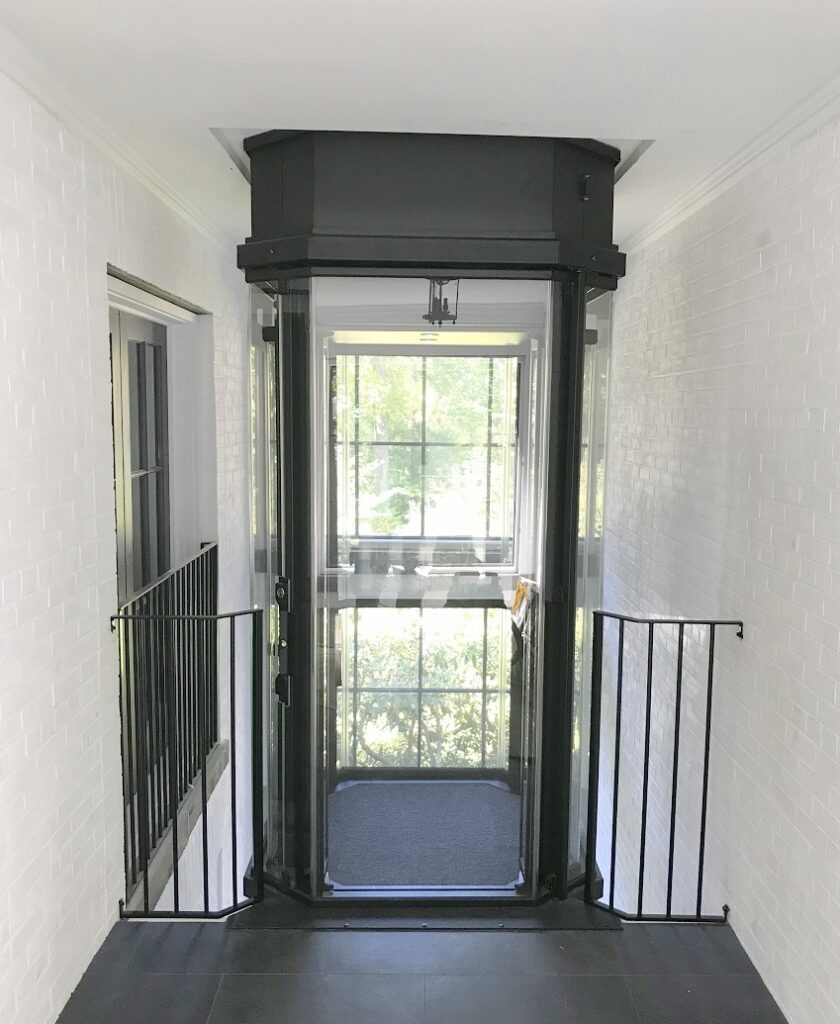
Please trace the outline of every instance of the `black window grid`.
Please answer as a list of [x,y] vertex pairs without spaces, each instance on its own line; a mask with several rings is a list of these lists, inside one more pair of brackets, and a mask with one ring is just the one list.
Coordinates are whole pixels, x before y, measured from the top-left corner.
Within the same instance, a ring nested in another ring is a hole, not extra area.
[[[330,430],[333,466],[340,465],[339,454],[345,444],[352,448],[352,515],[353,521],[352,540],[389,542],[395,545],[417,542],[426,543],[443,540],[463,541],[467,547],[472,540],[497,544],[499,552],[506,552],[499,560],[506,565],[513,560],[513,527],[516,517],[520,471],[517,456],[520,442],[519,429],[521,374],[521,358],[514,356],[466,356],[461,358],[480,359],[487,363],[486,438],[479,442],[454,442],[430,440],[427,435],[428,360],[441,357],[419,355],[421,374],[421,405],[420,438],[416,440],[363,440],[360,435],[360,396],[361,360],[364,354],[340,357],[353,360],[353,377],[352,438],[341,440],[336,421],[336,402],[332,403]],[[381,534],[362,531],[360,503],[360,452],[365,449],[390,448],[416,449],[420,451],[419,494],[420,534]],[[468,537],[427,534],[427,467],[429,450],[447,448],[484,450],[486,454],[484,488],[484,532],[475,531]],[[491,534],[492,506],[492,452],[509,448],[513,457],[514,473],[511,498],[513,503],[510,532],[505,536]],[[516,370],[512,441],[494,440],[494,377],[497,361],[515,360]],[[331,487],[329,495],[331,523],[338,524],[336,487]],[[330,566],[337,565],[337,546],[332,546]],[[337,381],[331,388],[339,387]],[[343,539],[350,539],[345,532]]]

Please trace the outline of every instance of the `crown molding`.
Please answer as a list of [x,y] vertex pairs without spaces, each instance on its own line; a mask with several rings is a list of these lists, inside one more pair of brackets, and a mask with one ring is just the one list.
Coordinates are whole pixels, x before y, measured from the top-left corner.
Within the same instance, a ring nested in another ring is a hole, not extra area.
[[130,146],[120,139],[50,71],[32,49],[4,26],[0,25],[0,70],[68,127],[115,165],[143,186],[159,200],[211,242],[229,252],[233,241],[209,220],[172,184]]
[[787,111],[770,126],[669,204],[661,214],[629,239],[624,248],[628,255],[658,239],[731,188],[763,163],[780,151],[797,135],[801,135],[823,123],[834,109],[840,115],[840,75],[825,83]]

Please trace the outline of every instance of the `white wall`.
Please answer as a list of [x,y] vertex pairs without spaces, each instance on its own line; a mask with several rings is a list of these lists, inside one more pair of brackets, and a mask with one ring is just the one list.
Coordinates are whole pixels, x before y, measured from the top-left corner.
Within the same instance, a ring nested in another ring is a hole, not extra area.
[[[106,266],[107,262],[211,311],[213,322],[221,590],[221,608],[238,608],[249,604],[248,568],[247,295],[234,255],[197,232],[129,176],[111,166],[8,79],[0,75],[0,592],[0,1019],[7,1024],[48,1024],[53,1021],[115,919],[123,885],[123,850],[116,657],[108,620],[116,607],[114,509]],[[239,807],[250,813],[244,793]]]
[[[802,129],[726,192],[658,239],[631,253],[615,305],[607,486],[605,607],[623,612],[744,617],[747,638],[720,637],[716,686],[708,867],[712,909],[724,899],[732,906],[732,925],[792,1024],[840,1022],[840,410],[840,115],[834,114],[818,129]],[[654,738],[668,744],[670,714],[665,669],[656,678]],[[689,703],[688,735],[696,735],[701,724],[696,703]],[[694,869],[689,859],[682,867],[681,885]],[[673,637],[663,663],[672,665]]]
[[[208,799],[207,820],[208,876],[208,904],[211,911],[223,910],[233,905],[234,897],[231,858],[232,848],[230,837],[232,810],[230,799],[231,772],[228,765]],[[200,815],[178,861],[179,911],[204,911],[204,884],[203,831]],[[171,876],[153,909],[173,911],[174,906],[174,875]],[[237,900],[242,898],[241,886],[244,867],[237,863]]]

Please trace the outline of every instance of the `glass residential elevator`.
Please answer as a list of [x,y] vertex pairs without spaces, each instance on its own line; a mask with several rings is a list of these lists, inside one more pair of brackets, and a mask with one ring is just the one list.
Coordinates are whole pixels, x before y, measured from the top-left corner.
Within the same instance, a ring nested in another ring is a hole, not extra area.
[[[579,518],[581,431],[587,416],[586,298],[613,285],[622,263],[611,245],[586,248],[605,264],[599,271],[562,265],[544,230],[534,235],[534,206],[558,223],[558,140],[489,140],[473,140],[442,155],[432,137],[270,133],[251,147],[255,220],[265,237],[240,247],[240,262],[255,287],[256,340],[252,347],[252,433],[255,602],[270,608],[266,709],[266,880],[312,899],[534,900],[574,885],[586,827],[581,812],[584,619],[577,610],[581,588]],[[570,143],[571,179],[582,193],[598,175],[580,173],[576,160],[613,167],[605,146]],[[534,181],[534,165],[518,183],[497,159],[499,141],[547,165]],[[459,165],[476,174],[476,152],[492,171],[483,174],[484,204],[448,184]],[[287,199],[296,190],[312,208],[303,221]],[[452,305],[432,305],[434,288],[449,290]],[[480,218],[484,237],[476,239],[469,217]],[[512,227],[517,215],[531,222],[526,232]],[[551,191],[548,207],[536,186]],[[498,188],[510,199],[500,210]]]

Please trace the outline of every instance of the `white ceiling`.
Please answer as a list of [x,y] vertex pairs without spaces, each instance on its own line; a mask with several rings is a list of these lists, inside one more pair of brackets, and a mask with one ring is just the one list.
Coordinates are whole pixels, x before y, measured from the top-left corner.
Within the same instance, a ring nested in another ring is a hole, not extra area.
[[840,74],[840,10],[833,0],[589,0],[350,0],[73,0],[0,0],[0,66],[25,67],[27,79],[41,78],[58,104],[84,111],[96,128],[134,156],[207,221],[234,241],[248,232],[247,184],[211,129],[233,134],[275,128],[425,131],[591,137],[618,140],[655,140],[617,185],[616,240],[624,245],[671,204],[790,110]]

